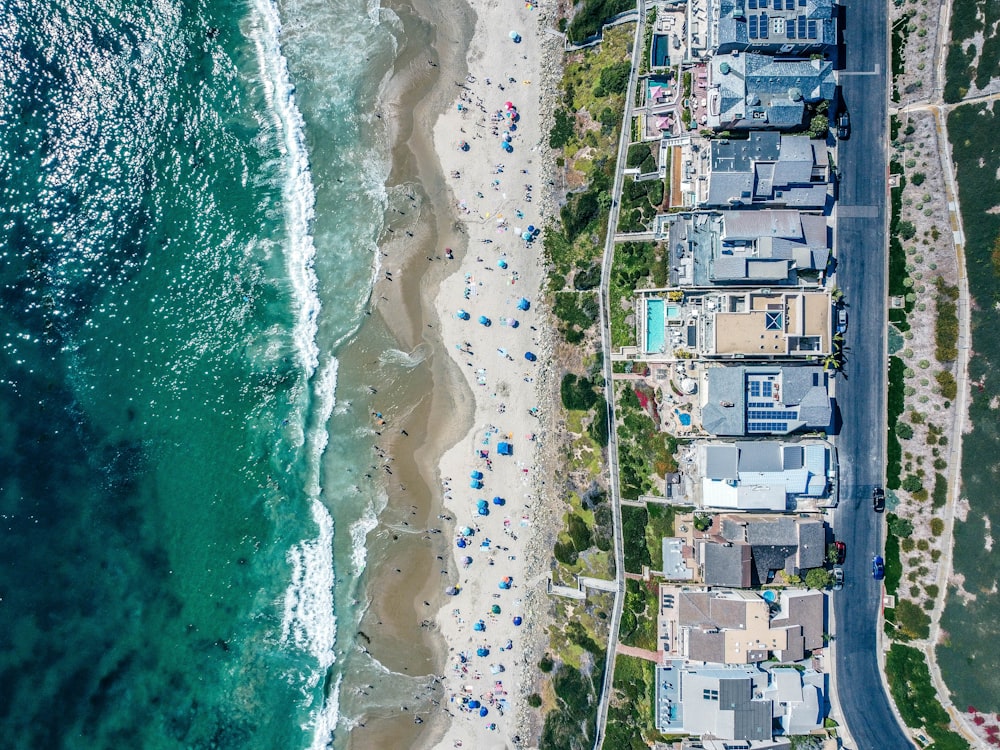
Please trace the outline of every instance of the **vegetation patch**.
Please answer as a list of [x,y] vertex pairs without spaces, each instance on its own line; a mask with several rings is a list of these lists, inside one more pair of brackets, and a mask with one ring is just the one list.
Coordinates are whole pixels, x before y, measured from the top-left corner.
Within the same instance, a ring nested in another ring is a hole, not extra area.
[[959,324],[957,311],[958,287],[946,283],[942,278],[938,277],[935,283],[937,316],[935,322],[935,342],[936,346],[935,355],[939,362],[947,363],[957,360],[957,345],[959,330]]
[[658,585],[654,580],[649,582],[627,579],[625,597],[623,603],[619,640],[623,644],[652,651],[657,650],[658,594]]
[[933,740],[935,750],[960,750],[969,746],[963,738],[950,730],[950,718],[938,700],[923,653],[914,647],[893,643],[886,657],[886,672],[893,699],[906,725],[912,728],[924,728]]
[[612,347],[636,346],[636,334],[633,310],[635,289],[643,286],[652,287],[664,287],[669,277],[667,251],[660,245],[646,242],[640,243],[629,242],[615,245],[609,284],[609,311]]
[[887,451],[887,488],[897,490],[900,486],[900,476],[902,469],[902,448],[897,435],[897,430],[900,416],[904,409],[905,386],[904,375],[906,369],[905,364],[899,357],[893,356],[890,360],[888,383],[887,414],[888,422]]
[[651,558],[645,541],[646,527],[648,520],[648,514],[645,507],[623,505],[621,509],[623,532],[623,552],[625,572],[640,574],[643,566],[651,566]]
[[635,388],[623,385],[617,402],[620,421],[618,425],[619,458],[622,498],[636,500],[640,495],[653,493],[659,489],[654,483],[654,477],[662,480],[668,472],[676,472],[677,466],[674,454],[678,443],[674,437],[659,430],[658,423],[650,413],[656,414],[656,405],[650,394],[644,394],[646,404],[645,408],[641,405]]
[[[959,184],[959,195],[966,240],[965,250],[970,291],[974,304],[971,311],[972,349],[976,354],[970,359],[968,376],[970,381],[969,430],[964,436],[960,484],[971,509],[965,521],[954,521],[954,570],[964,577],[964,589],[974,594],[974,599],[950,592],[940,625],[949,638],[937,648],[938,663],[957,705],[976,704],[982,711],[1000,711],[1000,651],[995,647],[1000,635],[1000,622],[995,615],[1000,608],[1000,594],[993,585],[996,577],[996,556],[986,550],[983,541],[986,530],[983,517],[989,518],[994,529],[1000,524],[1000,494],[996,492],[998,459],[1000,455],[1000,421],[990,403],[1000,391],[1000,318],[1000,279],[993,273],[992,248],[1000,230],[1000,215],[993,211],[998,202],[997,170],[1000,166],[1000,140],[995,136],[1000,126],[1000,113],[994,105],[967,105],[956,108],[949,114],[948,125]],[[982,16],[957,17],[974,5],[967,0],[955,4],[954,15],[960,26],[979,27]],[[999,10],[994,3],[975,6],[994,19]],[[955,30],[955,39],[967,39],[966,31]]]
[[571,43],[578,44],[597,34],[605,22],[612,17],[635,7],[633,3],[628,2],[628,0],[583,0],[579,5],[567,29],[567,36]]

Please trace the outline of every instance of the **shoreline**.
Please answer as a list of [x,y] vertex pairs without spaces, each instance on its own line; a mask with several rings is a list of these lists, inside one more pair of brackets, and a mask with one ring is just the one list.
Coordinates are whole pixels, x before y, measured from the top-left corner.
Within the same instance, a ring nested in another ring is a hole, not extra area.
[[[537,663],[547,643],[546,620],[550,609],[545,590],[559,500],[547,496],[544,466],[552,466],[545,410],[530,416],[528,410],[549,402],[555,392],[548,367],[553,342],[538,313],[545,273],[540,241],[525,243],[513,230],[521,219],[541,227],[555,211],[548,197],[552,163],[546,142],[554,81],[561,57],[555,38],[544,33],[542,11],[524,6],[502,6],[495,0],[441,9],[429,0],[389,3],[402,22],[404,42],[379,96],[392,154],[385,232],[379,242],[382,268],[372,291],[371,320],[351,347],[369,355],[390,336],[400,357],[416,361],[402,383],[372,394],[373,408],[385,414],[376,449],[389,475],[379,480],[389,499],[368,539],[370,557],[363,585],[369,604],[352,647],[367,652],[386,670],[384,693],[356,703],[361,712],[344,743],[351,748],[386,747],[527,746],[540,731],[540,718],[523,700],[537,684]],[[505,539],[488,552],[501,566],[487,568],[487,550],[469,571],[455,543],[454,525],[474,522],[461,478],[486,425],[503,425],[515,443],[515,455],[498,462],[484,491],[505,496],[509,504],[481,522],[493,539]],[[508,640],[514,649],[491,682],[503,681],[502,696],[491,703],[490,730],[477,713],[472,723],[450,698],[464,689],[452,662],[471,641],[468,629],[450,616],[455,606],[485,617],[497,602],[504,614],[490,619],[489,636],[497,656]],[[524,323],[515,331],[499,324],[500,310],[489,313],[498,323],[490,328],[456,320],[454,307],[467,273],[482,275],[476,301],[513,311],[511,293],[531,299],[530,310],[516,313]],[[487,220],[458,213],[459,200],[485,194],[503,178],[502,206],[512,214],[501,236],[486,236]],[[488,133],[486,112],[502,108],[507,96],[516,97],[521,120],[512,131],[514,154],[503,154],[499,138]],[[512,333],[517,346],[498,367],[494,350]],[[468,129],[474,153],[458,152],[451,135]],[[495,572],[514,576],[513,590],[496,593]],[[491,397],[472,375],[481,365],[490,370]],[[454,347],[470,338],[477,343],[476,364]],[[523,36],[516,46],[506,32],[511,23]],[[448,584],[463,588],[454,600],[443,593]],[[509,165],[505,174],[492,174],[497,161]],[[526,350],[537,353],[537,363],[520,359]],[[510,259],[510,272],[495,266],[500,258]],[[497,412],[497,392],[510,408]],[[454,249],[454,260],[444,258],[445,246]],[[373,685],[352,687],[365,696]],[[404,702],[392,707],[386,693]],[[483,96],[483,110],[469,108]],[[414,691],[402,697],[402,682]],[[456,109],[461,96],[469,107]],[[507,369],[498,382],[492,373]],[[496,84],[482,85],[492,73]],[[527,194],[519,183],[533,183]],[[458,170],[462,179],[445,178]],[[349,673],[343,689],[352,689]]]
[[[439,570],[447,531],[436,486],[438,458],[471,425],[471,400],[452,361],[442,355],[437,318],[431,302],[441,281],[457,261],[444,262],[441,249],[446,243],[460,253],[461,236],[453,231],[450,201],[430,135],[434,121],[451,100],[450,86],[465,77],[465,48],[475,19],[470,8],[450,7],[447,15],[427,0],[406,3],[393,0],[386,6],[398,16],[403,27],[402,46],[379,94],[379,114],[387,130],[392,165],[386,184],[390,197],[383,234],[378,241],[382,269],[372,291],[371,322],[359,336],[383,349],[389,336],[401,355],[417,360],[399,388],[372,394],[371,401],[387,419],[376,450],[391,466],[392,475],[383,477],[387,503],[368,538],[369,560],[363,587],[369,604],[353,647],[367,648],[388,673],[384,678],[415,676],[412,694],[402,696],[403,688],[394,686],[385,691],[406,702],[389,707],[387,698],[359,704],[364,718],[345,738],[349,748],[411,747],[432,743],[445,729],[434,708],[436,677],[444,661],[447,648],[431,621],[443,598]],[[350,689],[350,675],[346,675],[344,687]],[[359,691],[373,686],[352,686]]]

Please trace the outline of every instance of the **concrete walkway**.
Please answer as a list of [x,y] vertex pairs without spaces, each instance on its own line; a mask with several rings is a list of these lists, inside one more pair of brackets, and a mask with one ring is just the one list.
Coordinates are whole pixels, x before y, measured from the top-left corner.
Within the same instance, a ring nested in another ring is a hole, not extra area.
[[636,647],[628,646],[618,643],[616,650],[617,654],[635,657],[659,664],[662,664],[662,656],[660,652],[653,651]]

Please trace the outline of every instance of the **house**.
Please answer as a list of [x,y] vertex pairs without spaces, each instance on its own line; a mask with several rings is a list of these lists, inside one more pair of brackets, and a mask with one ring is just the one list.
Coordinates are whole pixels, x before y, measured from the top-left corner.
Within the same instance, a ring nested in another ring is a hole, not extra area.
[[750,740],[769,740],[772,736],[772,700],[762,698],[769,681],[769,674],[756,666],[716,666],[694,667],[684,665],[682,661],[674,661],[657,668],[657,729],[666,734],[708,735],[719,739]]
[[833,99],[836,87],[831,61],[821,59],[801,60],[783,60],[759,54],[734,52],[727,55],[720,54],[713,57],[709,67],[709,87],[707,93],[707,125],[715,130],[735,130],[758,129],[793,130],[805,125],[806,105]]
[[811,275],[813,285],[819,281],[819,274],[828,264],[831,234],[824,215],[803,213],[793,210],[768,210],[754,211],[707,211],[668,214],[654,222],[654,235],[666,240],[669,251],[670,285],[675,287],[790,286],[808,283],[803,275]]
[[703,479],[702,492],[703,507],[750,511],[782,512],[793,509],[798,497],[820,498],[826,492],[829,463],[829,448],[823,443],[784,444],[770,441],[703,445],[699,451]]
[[[826,694],[825,675],[809,669],[801,673],[797,669],[775,668],[768,672],[755,665],[726,666],[714,665],[694,666],[676,658],[656,668],[656,727],[663,734],[689,734],[703,738],[701,742],[686,747],[730,750],[760,750],[788,747],[782,743],[774,744],[772,727],[776,723],[786,734],[805,734],[822,728],[825,711]],[[719,740],[737,741],[741,744],[726,743],[717,744]]]
[[806,570],[824,566],[827,546],[827,530],[824,521],[818,518],[795,516],[754,516],[753,515],[719,515],[716,520],[720,528],[719,535],[728,542],[747,545],[750,549],[753,567],[751,573],[752,585],[759,586],[769,582],[773,577],[773,573],[779,570],[790,576],[802,576]]
[[772,604],[756,592],[721,589],[692,589],[663,584],[661,588],[660,644],[667,657],[680,657],[692,662],[727,664],[752,664],[774,658],[784,662],[801,661],[808,652],[824,647],[823,634],[826,610],[824,594],[820,591],[788,590],[788,600],[771,592],[775,600]]
[[832,343],[831,321],[832,307],[830,294],[827,290],[802,288],[788,289],[766,287],[758,290],[735,289],[717,290],[688,289],[682,290],[638,290],[635,305],[635,321],[639,345],[638,358],[650,362],[696,359],[759,361],[820,359],[830,354]]
[[816,54],[832,54],[837,44],[836,7],[833,0],[712,0],[717,7],[717,20],[712,33],[717,53],[752,52],[790,57],[801,57]]
[[700,205],[713,208],[782,207],[801,209],[823,210],[833,198],[829,193],[829,168],[822,144],[803,135],[790,135],[769,131],[752,131],[747,139],[721,138],[709,142],[708,193]]
[[833,406],[829,391],[829,377],[820,366],[717,366],[705,370],[700,391],[702,395],[702,426],[709,433],[720,436],[784,435],[803,430],[828,431],[833,417]]

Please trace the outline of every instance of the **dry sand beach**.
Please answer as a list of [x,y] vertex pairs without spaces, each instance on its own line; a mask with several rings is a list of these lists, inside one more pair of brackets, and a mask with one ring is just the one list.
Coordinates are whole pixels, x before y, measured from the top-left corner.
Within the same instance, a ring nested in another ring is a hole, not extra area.
[[445,506],[456,521],[452,556],[459,572],[458,591],[439,612],[437,622],[449,650],[444,676],[446,705],[453,718],[439,747],[501,748],[531,744],[533,732],[524,700],[533,687],[539,639],[544,637],[545,589],[548,534],[540,526],[548,522],[551,502],[540,457],[546,434],[547,365],[551,347],[538,304],[544,273],[539,228],[545,223],[548,191],[542,120],[547,110],[545,88],[553,83],[553,38],[543,30],[538,8],[512,1],[473,3],[478,19],[468,58],[469,74],[453,106],[436,122],[434,138],[468,245],[458,269],[442,283],[436,305],[444,341],[474,395],[473,427],[443,458],[440,473]]

